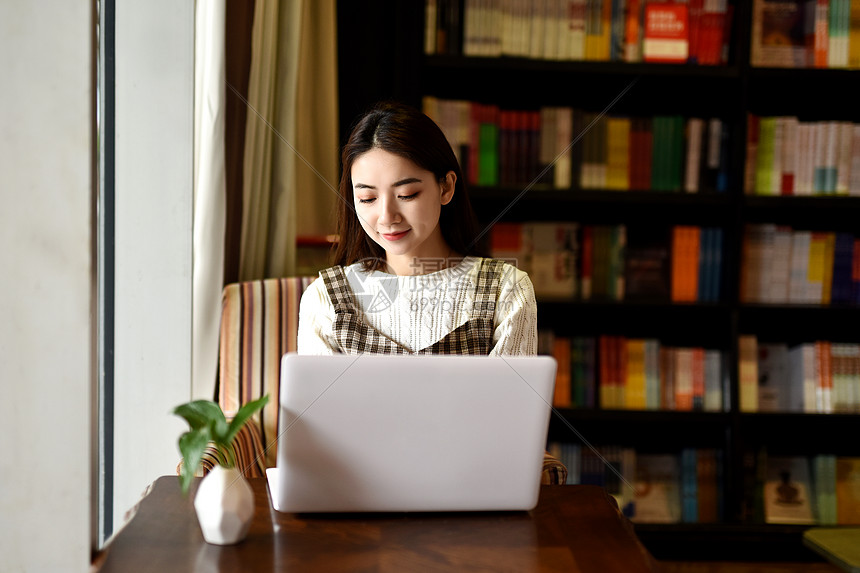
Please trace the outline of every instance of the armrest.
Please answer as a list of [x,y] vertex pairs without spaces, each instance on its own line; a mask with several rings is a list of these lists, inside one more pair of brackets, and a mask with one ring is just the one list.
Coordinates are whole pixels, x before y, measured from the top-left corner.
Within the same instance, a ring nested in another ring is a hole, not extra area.
[[[246,478],[265,477],[265,455],[263,450],[261,432],[258,424],[250,419],[240,430],[237,434],[232,445],[236,466]],[[209,445],[202,456],[201,467],[196,474],[201,477],[207,474],[212,468],[218,464],[215,448]],[[180,460],[176,470],[179,475],[185,460]]]
[[568,473],[567,469],[562,462],[546,451],[544,457],[541,483],[545,485],[562,485],[566,483]]

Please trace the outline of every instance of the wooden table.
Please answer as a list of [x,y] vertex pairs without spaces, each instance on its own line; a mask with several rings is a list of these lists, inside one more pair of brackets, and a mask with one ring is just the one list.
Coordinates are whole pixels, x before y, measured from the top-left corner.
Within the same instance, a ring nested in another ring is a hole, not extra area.
[[159,478],[131,521],[114,538],[98,558],[102,573],[119,572],[315,571],[493,571],[640,572],[656,570],[656,564],[603,489],[592,486],[542,486],[538,508],[529,512],[430,513],[404,514],[285,514],[273,511],[264,477],[250,480],[255,496],[255,517],[245,541],[233,546],[215,546],[204,542],[192,505],[193,494],[183,498],[176,475]]

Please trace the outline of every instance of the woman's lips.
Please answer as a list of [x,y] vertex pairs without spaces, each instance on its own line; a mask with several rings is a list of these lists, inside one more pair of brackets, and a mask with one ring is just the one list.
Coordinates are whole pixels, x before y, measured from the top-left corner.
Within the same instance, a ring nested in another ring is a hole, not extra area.
[[404,237],[410,230],[406,230],[401,232],[386,234],[388,233],[382,233],[381,235],[385,240],[390,241],[396,241]]

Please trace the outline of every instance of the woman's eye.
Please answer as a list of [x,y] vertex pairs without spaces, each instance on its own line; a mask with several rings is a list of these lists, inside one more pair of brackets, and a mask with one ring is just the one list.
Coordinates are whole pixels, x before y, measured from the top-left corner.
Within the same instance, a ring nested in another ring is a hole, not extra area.
[[399,197],[402,200],[410,200],[415,198],[420,194],[417,192],[410,195],[403,195]]
[[370,204],[374,202],[375,200],[375,198],[369,198],[365,199],[359,199],[359,203],[364,204]]

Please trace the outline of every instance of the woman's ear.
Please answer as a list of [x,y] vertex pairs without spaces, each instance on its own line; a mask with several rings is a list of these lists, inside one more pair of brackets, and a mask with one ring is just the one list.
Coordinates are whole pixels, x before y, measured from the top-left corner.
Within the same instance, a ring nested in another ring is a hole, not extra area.
[[449,171],[441,181],[440,183],[441,187],[441,205],[447,205],[453,198],[455,189],[455,185],[457,177],[453,171]]

